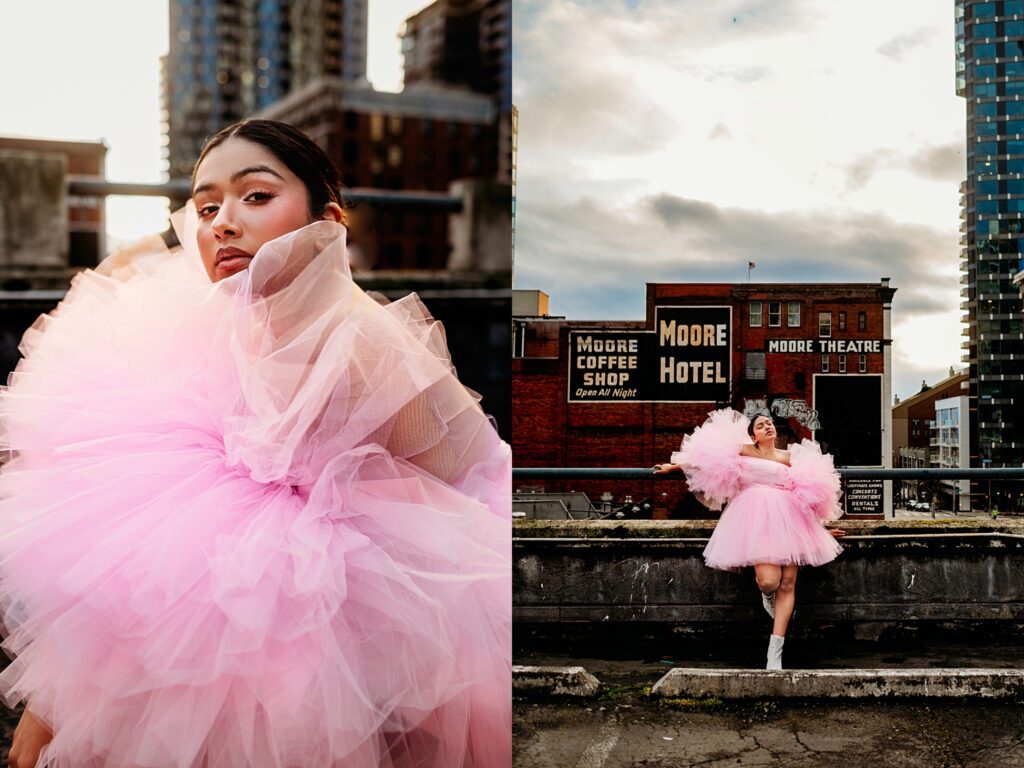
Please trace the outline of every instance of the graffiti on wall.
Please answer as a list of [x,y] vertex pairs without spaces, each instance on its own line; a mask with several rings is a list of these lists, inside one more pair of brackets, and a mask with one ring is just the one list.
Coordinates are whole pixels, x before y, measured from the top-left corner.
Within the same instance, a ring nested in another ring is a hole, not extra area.
[[753,418],[755,414],[768,411],[781,418],[793,419],[809,430],[817,430],[821,428],[817,411],[811,408],[805,400],[800,399],[778,398],[772,401],[770,408],[765,398],[746,398],[744,404],[743,414],[748,418]]
[[821,428],[816,410],[810,408],[806,400],[798,399],[779,398],[772,402],[771,409],[773,413],[783,418],[792,418],[809,430],[817,430]]

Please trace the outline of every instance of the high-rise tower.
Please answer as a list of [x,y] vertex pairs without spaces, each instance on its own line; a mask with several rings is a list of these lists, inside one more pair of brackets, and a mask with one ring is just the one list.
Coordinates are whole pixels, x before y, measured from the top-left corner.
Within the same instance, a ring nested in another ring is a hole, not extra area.
[[221,128],[273,103],[320,77],[339,77],[349,82],[366,80],[367,0],[170,0],[169,50],[164,67],[164,106],[167,124],[169,173],[172,178],[188,177],[205,139]]
[[[1024,466],[1024,344],[1022,340],[1022,301],[1012,276],[1024,267],[1024,40],[1024,0],[955,0],[957,93],[967,100],[967,178],[961,187],[961,306],[966,327],[963,361],[969,363],[971,466]],[[1005,510],[1019,508],[1021,488],[995,485],[988,506]],[[975,504],[980,506],[988,488],[978,487]]]
[[408,86],[425,82],[441,82],[470,89],[491,96],[496,106],[500,149],[498,178],[510,183],[512,158],[512,68],[511,64],[512,0],[437,0],[406,19],[401,33],[403,54],[404,84]]

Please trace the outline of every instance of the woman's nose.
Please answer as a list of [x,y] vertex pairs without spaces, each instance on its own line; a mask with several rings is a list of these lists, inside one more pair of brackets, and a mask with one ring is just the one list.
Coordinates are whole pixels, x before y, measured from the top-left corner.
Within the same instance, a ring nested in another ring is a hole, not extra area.
[[237,221],[235,206],[225,201],[219,208],[211,226],[216,237],[220,239],[225,238],[237,237],[240,233],[240,228]]

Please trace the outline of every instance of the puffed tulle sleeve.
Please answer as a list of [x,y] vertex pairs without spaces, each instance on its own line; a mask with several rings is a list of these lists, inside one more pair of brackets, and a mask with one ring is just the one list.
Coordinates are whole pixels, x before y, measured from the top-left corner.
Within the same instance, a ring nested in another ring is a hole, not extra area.
[[686,474],[688,487],[704,505],[713,510],[720,510],[728,500],[738,492],[741,463],[740,450],[742,445],[753,443],[747,432],[749,420],[742,413],[726,408],[709,413],[709,418],[690,435],[684,436],[680,450],[672,454],[671,461],[681,467]]
[[263,244],[247,269],[212,285],[201,266],[187,227],[177,252],[152,243],[79,275],[59,308],[38,320],[22,339],[23,359],[0,395],[0,446],[9,457],[0,474],[0,610],[10,664],[0,674],[0,693],[9,704],[22,701],[55,732],[39,765],[323,767],[507,768],[511,758],[511,455],[477,401],[455,376],[441,329],[414,296],[382,306],[362,291],[349,275],[343,226],[324,220]]
[[805,439],[801,443],[790,446],[791,458],[790,477],[793,483],[793,492],[800,502],[808,508],[820,521],[837,520],[843,514],[839,502],[841,491],[840,478],[834,467],[832,456],[821,452],[819,445],[815,442]]

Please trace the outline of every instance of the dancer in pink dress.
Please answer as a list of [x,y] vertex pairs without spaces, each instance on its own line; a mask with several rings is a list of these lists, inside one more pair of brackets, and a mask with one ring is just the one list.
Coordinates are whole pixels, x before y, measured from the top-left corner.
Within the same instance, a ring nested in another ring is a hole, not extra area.
[[11,765],[71,768],[299,768],[439,768],[511,765],[510,451],[451,367],[442,331],[414,296],[383,306],[359,290],[349,275],[336,174],[322,151],[294,128],[267,121],[249,121],[221,131],[204,149],[193,176],[193,198],[180,225],[181,250],[139,247],[78,276],[62,304],[25,333],[22,360],[0,397],[3,445],[11,457],[0,474],[0,606],[11,663],[0,675],[0,689],[8,704],[27,704],[11,753]]
[[712,412],[706,422],[684,438],[680,450],[672,455],[671,463],[658,465],[656,473],[684,470],[689,488],[709,508],[717,510],[728,503],[703,553],[708,567],[735,572],[752,565],[765,608],[774,622],[768,650],[767,669],[780,669],[785,634],[795,605],[795,583],[799,566],[817,566],[832,561],[842,550],[833,537],[845,535],[840,529],[828,530],[820,523],[840,517],[840,483],[830,455],[822,454],[816,442],[805,440],[786,451],[776,448],[776,430],[770,414],[759,414],[751,421],[731,408]]

